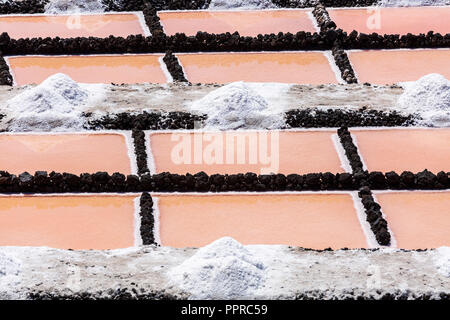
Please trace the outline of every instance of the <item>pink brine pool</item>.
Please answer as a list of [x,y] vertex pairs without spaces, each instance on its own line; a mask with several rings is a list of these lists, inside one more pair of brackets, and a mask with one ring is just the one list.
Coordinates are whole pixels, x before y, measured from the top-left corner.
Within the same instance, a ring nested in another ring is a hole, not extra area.
[[134,204],[135,196],[107,196],[99,195],[97,196],[20,196],[0,197],[0,246],[46,246],[55,248],[85,250],[94,249],[99,250],[125,248],[135,246],[135,224],[134,217],[135,213]]
[[329,248],[367,248],[367,242],[356,212],[351,194],[243,194],[241,195],[155,195],[158,201],[160,224],[160,237],[162,245],[173,247],[198,247],[206,245],[219,238],[229,235],[244,244],[280,244],[320,249]]
[[241,36],[256,36],[259,34],[267,34],[283,32],[295,34],[300,31],[310,32],[312,33],[317,31],[311,16],[313,12],[309,9],[307,10],[256,10],[234,11],[182,11],[158,12],[164,30],[167,35],[173,35],[177,33],[184,33],[189,36],[194,35],[199,31],[218,34],[228,32],[233,33],[237,31]]
[[333,141],[334,131],[301,131],[297,132],[281,131],[238,132],[234,131],[218,132],[150,133],[150,150],[157,173],[168,172],[182,174],[190,173],[194,174],[201,171],[211,174],[231,174],[251,172],[259,174],[284,173],[284,174],[299,173],[328,172],[344,172],[343,167]]
[[12,135],[2,134],[0,137],[0,148],[9,151],[0,153],[0,167],[4,170],[14,174],[18,174],[26,171],[33,174],[36,171],[53,171],[62,173],[66,172],[74,174],[102,172],[129,174],[131,173],[131,160],[129,157],[128,148],[125,137],[120,134],[64,134],[54,135],[38,134],[40,135],[26,134]]
[[177,55],[189,81],[195,83],[228,83],[236,81],[261,82],[274,82],[307,84],[317,84],[338,83],[338,79],[339,75],[335,74],[325,53],[323,52],[279,52],[275,53],[261,52],[259,53],[213,53],[191,54],[177,54]]
[[137,83],[165,83],[169,80],[162,68],[160,58],[163,56],[155,54],[136,54],[131,55],[99,55],[77,56],[19,56],[6,58],[8,60],[16,85],[36,84],[40,83],[50,76],[56,73],[62,73],[66,74],[76,81],[83,83],[115,83],[119,84],[126,83],[130,84]]
[[437,248],[443,246],[450,246],[450,191],[444,192],[404,192],[382,193],[376,195],[378,201],[382,208],[397,243],[397,247],[405,249],[414,249]]
[[377,84],[391,84],[406,81],[415,81],[425,75],[432,73],[438,73],[450,79],[450,49],[408,49],[406,50],[380,50],[348,51],[349,58],[358,79],[361,83],[366,82]]
[[427,169],[435,173],[442,171],[450,171],[450,129],[387,129],[385,130],[352,130],[352,133],[356,139],[361,156],[369,171],[379,171],[384,172],[395,171],[399,173],[406,171],[418,172]]
[[361,33],[372,34],[370,33],[387,34],[398,34],[405,35],[409,33],[415,34],[426,33],[430,31],[444,35],[450,32],[450,7],[401,7],[393,8],[370,7],[361,9],[347,9],[327,8],[330,18],[336,23],[338,27],[349,33],[355,30]]
[[124,14],[99,14],[53,15],[19,15],[21,16],[10,15],[0,16],[0,30],[8,33],[10,37],[16,39],[20,38],[57,37],[65,38],[86,37],[97,37],[106,38],[112,35],[118,37],[126,37],[129,35],[149,35],[148,28],[142,24],[138,14],[130,13]]

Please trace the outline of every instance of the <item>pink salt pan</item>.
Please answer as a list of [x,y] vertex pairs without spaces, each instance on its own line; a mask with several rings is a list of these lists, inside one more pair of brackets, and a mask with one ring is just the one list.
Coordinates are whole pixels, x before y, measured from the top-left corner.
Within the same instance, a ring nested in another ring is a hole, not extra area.
[[116,83],[120,84],[125,83],[131,84],[136,83],[165,83],[168,81],[162,69],[159,59],[162,55],[144,54],[137,55],[104,55],[98,56],[94,55],[86,56],[25,56],[11,57],[7,59],[11,67],[16,85],[36,84],[40,83],[50,76],[56,73],[62,73],[66,74],[76,81],[83,83]]
[[125,137],[119,134],[72,134],[50,135],[5,135],[0,135],[0,149],[9,151],[0,153],[0,167],[4,170],[14,174],[18,174],[26,171],[33,174],[36,171],[53,171],[62,173],[66,172],[74,174],[89,173],[94,173],[100,171],[105,171],[110,173],[119,172],[125,174],[131,174],[131,166],[126,143]]
[[8,32],[9,36],[14,39],[24,38],[53,37],[69,38],[82,37],[98,37],[105,38],[111,35],[118,37],[125,37],[138,34],[145,35],[145,32],[136,14],[109,14],[87,15],[79,14],[77,15],[44,15],[0,16],[0,29],[3,32]]
[[349,59],[358,78],[361,83],[366,82],[377,84],[390,84],[407,81],[415,81],[425,75],[432,73],[438,73],[450,79],[450,49],[417,49],[415,50],[378,50],[352,51],[348,52]]
[[22,197],[12,196],[10,197],[0,197],[0,246],[45,246],[62,249],[86,250],[91,249],[100,250],[124,248],[134,246],[134,196],[26,196]]
[[201,133],[151,133],[150,138],[150,145],[157,173],[168,172],[182,174],[190,173],[194,174],[201,171],[211,174],[233,174],[251,172],[259,174],[282,173],[286,174],[297,173],[328,172],[344,172],[338,155],[332,140],[332,135],[336,132],[331,131],[307,131],[291,132],[287,131],[241,132],[236,131]]
[[426,169],[435,173],[442,171],[450,171],[450,150],[449,146],[450,136],[450,129],[399,129],[395,130],[353,130],[352,133],[355,136],[361,156],[369,171],[378,171],[385,172],[394,171],[400,173],[404,171],[420,172]]
[[398,248],[409,249],[414,249],[437,248],[443,246],[450,246],[450,192],[409,192],[397,193],[384,193],[376,195],[378,201],[381,206],[396,240]]
[[279,244],[319,249],[331,247],[335,249],[347,247],[352,248],[367,248],[366,240],[355,211],[352,198],[349,194],[282,194],[246,195],[186,195],[178,196],[164,195],[158,196],[158,206],[160,214],[160,236],[162,245],[181,248],[186,247],[200,247],[206,245],[219,238],[229,236],[244,244]]
[[284,52],[270,53],[265,52],[261,53],[222,53],[186,54],[177,54],[177,55],[189,81],[195,83],[228,83],[237,81],[260,82],[273,82],[307,84],[317,84],[338,83],[336,75],[333,71],[327,58],[323,52]]
[[167,35],[173,35],[177,33],[184,33],[189,36],[196,35],[198,31],[218,34],[228,32],[233,33],[237,31],[241,36],[256,36],[259,34],[276,34],[280,32],[296,34],[297,32],[302,31],[314,33],[316,30],[310,17],[312,10],[247,10],[245,11],[196,11],[158,12],[164,30]]
[[390,8],[370,7],[366,9],[347,9],[327,8],[331,19],[337,24],[337,27],[349,33],[355,30],[361,33],[396,34],[405,35],[409,33],[415,34],[426,33],[430,31],[444,35],[450,32],[450,7],[406,7]]

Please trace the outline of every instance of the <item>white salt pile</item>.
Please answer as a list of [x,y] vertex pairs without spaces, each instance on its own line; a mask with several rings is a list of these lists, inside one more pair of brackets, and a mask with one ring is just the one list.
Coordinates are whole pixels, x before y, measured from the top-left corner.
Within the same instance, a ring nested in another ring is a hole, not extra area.
[[209,5],[208,9],[217,10],[241,9],[251,10],[252,9],[266,9],[277,8],[277,6],[273,4],[271,0],[212,0]]
[[377,6],[386,7],[403,7],[424,6],[439,6],[450,5],[450,0],[380,0],[377,4]]
[[[199,112],[208,116],[205,122],[205,129],[231,130],[236,129],[276,129],[285,126],[284,116],[277,106],[269,105],[266,99],[249,85],[243,82],[235,82],[222,87],[211,92],[201,99],[196,101],[191,105],[191,109],[195,112]],[[280,88],[276,88],[278,93]]]
[[50,14],[73,13],[96,13],[105,11],[105,7],[101,0],[50,0],[45,7],[45,13]]
[[263,263],[255,258],[247,249],[238,242],[231,238],[225,237],[214,242],[198,250],[197,253],[180,265],[170,270],[169,274],[174,284],[179,286],[185,291],[191,294],[190,299],[233,299],[251,296],[257,289],[263,286],[266,278],[265,267]]
[[87,88],[98,88],[99,85],[86,85],[83,87],[66,75],[62,74],[55,74],[47,79],[39,85],[29,89],[11,99],[7,102],[5,122],[8,126],[9,131],[21,132],[26,131],[36,131],[40,132],[53,131],[70,131],[83,130],[84,120],[80,113],[82,108],[89,100],[102,93],[99,90],[90,92]]
[[408,82],[402,83],[405,92],[399,97],[398,106],[402,112],[413,114],[418,114],[422,119],[418,123],[426,126],[449,127],[450,125],[450,81],[443,76],[438,74],[429,74],[414,82]]
[[450,247],[441,247],[436,249],[435,261],[435,265],[439,272],[440,273],[447,277],[450,277]]

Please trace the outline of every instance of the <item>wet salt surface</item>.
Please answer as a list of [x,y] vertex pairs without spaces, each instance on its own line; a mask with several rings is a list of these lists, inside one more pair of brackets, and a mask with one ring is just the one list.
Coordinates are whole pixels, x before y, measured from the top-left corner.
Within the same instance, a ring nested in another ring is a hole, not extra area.
[[[368,105],[370,109],[383,110],[390,110],[404,90],[399,86],[394,87],[388,86],[365,86],[361,84],[347,85],[292,85],[267,82],[269,83],[246,83],[267,101],[271,110],[284,111],[299,108],[315,107],[319,106],[324,108],[330,106],[334,108],[338,106],[344,106],[349,109],[355,109]],[[165,84],[106,85],[102,85],[102,96],[93,103],[86,106],[82,111],[87,112],[92,112],[100,116],[107,113],[154,111],[156,110],[192,112],[191,104],[203,98],[221,86],[208,84],[208,85],[191,86],[181,83],[169,83]],[[9,112],[4,108],[8,100],[28,89],[30,87],[16,87],[0,86],[0,114],[6,114]]]

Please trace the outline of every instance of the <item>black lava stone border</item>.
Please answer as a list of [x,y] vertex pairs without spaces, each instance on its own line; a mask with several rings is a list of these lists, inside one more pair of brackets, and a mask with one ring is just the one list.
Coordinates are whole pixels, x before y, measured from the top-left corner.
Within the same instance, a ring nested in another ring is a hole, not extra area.
[[286,112],[286,124],[291,128],[315,128],[326,127],[335,128],[344,126],[349,127],[375,127],[380,126],[384,127],[405,126],[410,126],[414,125],[418,117],[411,115],[402,115],[395,111],[387,112],[370,109],[363,107],[356,110],[328,109],[327,110],[316,108],[297,109]]
[[141,219],[140,232],[143,243],[143,245],[157,245],[155,241],[154,232],[155,219],[153,215],[154,211],[153,206],[154,205],[153,200],[150,194],[145,192],[141,195],[140,200],[140,217]]
[[[450,294],[447,292],[441,292],[437,293],[430,291],[422,293],[417,293],[411,290],[396,290],[392,292],[386,292],[381,295],[382,291],[378,289],[377,294],[370,294],[366,295],[356,291],[356,290],[351,289],[346,292],[346,297],[337,297],[332,299],[347,300],[370,301],[381,300],[386,301],[390,301],[395,300],[395,301],[418,300],[450,300]],[[311,290],[296,295],[295,300],[320,300],[329,299],[329,296],[325,293],[319,290]],[[414,250],[418,252],[418,250]]]
[[388,223],[383,217],[381,210],[381,206],[377,203],[373,197],[371,190],[367,187],[362,187],[358,193],[358,194],[365,209],[366,219],[369,223],[378,243],[383,246],[389,246],[391,242],[391,235],[389,232]]
[[133,130],[132,135],[134,146],[137,163],[138,173],[140,175],[147,173],[149,173],[149,169],[147,163],[146,141],[144,131],[140,130]]
[[411,48],[450,48],[450,34],[443,36],[437,33],[430,32],[426,34],[414,35],[410,34],[401,36],[397,35],[379,35],[375,33],[369,35],[353,32],[348,35],[341,30],[330,29],[319,34],[301,31],[295,34],[285,33],[259,35],[255,37],[247,37],[241,36],[237,33],[211,34],[204,32],[199,32],[194,36],[187,36],[183,33],[170,36],[161,35],[154,37],[145,37],[141,35],[131,35],[125,38],[111,36],[107,38],[81,37],[64,39],[54,38],[11,39],[7,33],[1,33],[0,38],[0,49],[4,56],[11,55],[31,55],[35,54],[50,55],[75,54],[103,54],[126,53],[164,53],[169,50],[173,52],[224,52],[233,51],[237,52],[264,51],[331,50],[337,42],[341,49],[388,49]]
[[[183,298],[174,295],[170,295],[164,291],[160,292],[156,291],[146,292],[138,288],[138,283],[135,288],[126,288],[110,289],[106,291],[99,291],[94,293],[88,292],[82,292],[71,294],[56,292],[34,291],[27,293],[27,299],[40,301],[51,300],[61,301],[78,300],[168,300],[178,300]],[[353,290],[347,290],[345,300],[363,300],[367,301],[378,300],[429,300],[436,299],[450,301],[450,294],[447,292],[430,292],[419,293],[409,290],[396,290],[392,292],[387,292],[380,296],[378,291],[377,295],[365,295]],[[295,296],[294,300],[320,300],[329,299],[329,295],[320,290],[312,290],[300,293]],[[415,252],[420,252],[420,250],[412,250]]]
[[[413,126],[418,118],[414,115],[402,115],[395,111],[387,112],[362,107],[356,110],[310,108],[290,110],[285,113],[285,120],[288,128],[320,128],[322,127],[335,128],[344,126],[349,127],[374,127],[381,126],[385,127],[406,126]],[[94,130],[161,130],[196,129],[196,123],[201,123],[206,120],[207,115],[197,115],[185,112],[172,112],[166,113],[145,111],[137,114],[127,113],[109,114],[99,119],[90,119],[91,114],[85,114],[88,123],[85,129]]]
[[332,29],[336,29],[336,25],[334,21],[332,21],[327,10],[326,9],[322,4],[318,4],[318,5],[314,7],[312,13],[316,20],[318,25],[320,28],[321,32],[325,32],[328,30]]
[[142,10],[146,23],[153,37],[165,36],[163,28],[160,22],[160,18],[157,14],[157,10],[149,3],[145,3]]
[[253,173],[224,175],[220,174],[207,175],[203,172],[192,174],[179,175],[166,172],[157,174],[126,175],[119,173],[109,174],[106,172],[76,174],[38,171],[33,175],[27,172],[17,175],[10,174],[4,171],[0,171],[0,193],[8,194],[27,193],[108,193],[138,192],[262,192],[297,191],[355,191],[363,187],[368,187],[372,190],[445,190],[450,189],[450,172],[442,171],[436,174],[426,170],[416,174],[406,171],[400,174],[393,172],[384,173],[378,172],[339,173],[335,174],[328,172],[323,173],[260,175]]
[[333,42],[324,35],[299,32],[295,35],[291,34],[274,34],[255,37],[241,37],[237,32],[217,35],[199,32],[196,36],[188,37],[184,34],[177,34],[173,36],[145,37],[141,35],[133,35],[126,38],[111,36],[107,38],[81,38],[83,37],[65,39],[57,38],[10,39],[7,33],[0,34],[0,50],[5,55],[44,55],[87,54],[154,53],[164,53],[169,50],[173,52],[215,52],[234,51],[238,52],[253,51],[307,50],[330,50]]
[[48,300],[57,301],[67,301],[71,300],[75,301],[84,300],[94,300],[98,301],[105,300],[147,300],[153,300],[158,301],[163,300],[179,300],[180,298],[163,291],[160,292],[156,291],[146,292],[139,288],[137,283],[135,288],[125,288],[109,289],[105,291],[89,292],[82,292],[70,294],[60,292],[56,292],[34,291],[27,293],[27,300],[48,301]]
[[337,132],[346,155],[348,159],[353,172],[354,174],[359,173],[363,171],[363,164],[359,154],[358,149],[354,143],[351,134],[348,129],[348,127],[340,127]]
[[129,0],[118,2],[111,0],[103,0],[104,5],[106,6],[108,11],[139,11],[143,6],[147,4],[153,7],[158,11],[167,10],[192,10],[205,9],[208,7],[211,0],[149,0]]
[[0,85],[5,85],[12,86],[13,84],[13,78],[11,74],[8,66],[3,56],[1,54],[0,56]]
[[183,69],[179,62],[178,58],[170,51],[167,51],[163,59],[166,65],[168,70],[172,77],[174,81],[181,82],[188,82],[188,81],[185,77]]
[[[259,35],[255,37],[242,37],[239,33],[211,34],[204,32],[199,32],[194,36],[187,36],[183,34],[178,34],[168,37],[163,34],[159,36],[147,37],[140,35],[132,35],[125,38],[111,36],[107,38],[82,37],[65,39],[55,38],[10,39],[8,33],[1,33],[0,38],[0,50],[5,55],[34,55],[93,54],[142,53],[164,53],[169,50],[173,52],[216,52],[233,51],[237,52],[260,51],[271,51],[320,50],[332,50],[337,43],[340,49],[387,49],[410,48],[429,48],[450,47],[450,34],[443,36],[430,32],[425,35],[388,35],[382,36],[375,33],[368,35],[353,32],[348,35],[340,30],[330,29],[320,34],[301,31],[295,34],[283,33],[264,35]],[[355,77],[351,72],[351,67],[344,55],[340,51],[336,51],[334,55],[338,58],[337,63],[343,75],[346,69],[350,80]]]
[[194,129],[196,122],[203,122],[207,117],[184,112],[149,112],[145,111],[138,114],[129,113],[125,112],[116,114],[107,115],[99,119],[90,119],[91,114],[85,114],[88,124],[86,125],[86,129],[95,130],[164,130],[189,129]]
[[405,35],[382,35],[375,33],[368,34],[360,33],[353,31],[350,34],[345,33],[345,36],[339,38],[340,46],[344,49],[400,49],[407,48],[411,49],[420,48],[450,48],[450,33],[443,35],[429,31],[428,33],[415,35],[409,33]]
[[138,175],[125,175],[117,172],[111,175],[106,172],[99,172],[91,174],[85,173],[78,175],[64,172],[62,173],[51,172],[50,174],[45,171],[37,171],[33,176],[27,172],[17,175],[10,174],[4,171],[0,171],[0,193],[10,194],[21,193],[88,193],[121,192],[142,192],[141,181]]
[[354,71],[349,60],[347,53],[343,50],[341,49],[337,46],[336,46],[332,48],[332,55],[341,73],[341,78],[348,84],[358,83],[358,81]]
[[[83,292],[71,294],[56,292],[50,292],[34,291],[27,294],[27,299],[32,300],[54,300],[58,301],[79,300],[163,300],[178,300],[181,298],[164,292],[148,292],[140,293],[138,288],[120,288],[115,290],[111,289],[104,291],[99,291],[94,293],[88,292]],[[438,293],[430,291],[425,293],[416,293],[410,290],[403,291],[399,290],[392,292],[385,292],[382,296],[376,295],[366,295],[348,289],[345,300],[363,300],[367,301],[380,300],[429,300],[436,299],[443,300],[450,300],[450,294],[443,292]],[[329,299],[329,295],[320,290],[311,290],[296,295],[294,300],[320,300]],[[416,252],[420,252],[420,250],[413,250]]]
[[48,1],[44,0],[26,0],[16,1],[12,0],[8,1],[0,4],[0,14],[28,14],[45,13],[45,6]]

